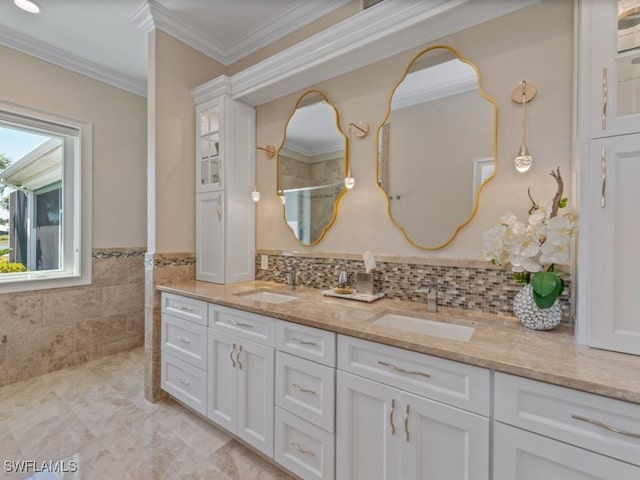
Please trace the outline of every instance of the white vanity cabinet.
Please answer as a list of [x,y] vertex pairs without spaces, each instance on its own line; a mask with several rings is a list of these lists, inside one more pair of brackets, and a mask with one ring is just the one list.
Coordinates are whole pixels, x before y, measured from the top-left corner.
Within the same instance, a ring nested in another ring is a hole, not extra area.
[[587,393],[497,372],[495,376],[494,474],[494,480],[630,480],[640,478],[640,406]]
[[333,480],[335,476],[335,437],[336,425],[335,421],[336,333],[278,320],[276,326],[275,423],[275,448],[274,459],[283,466],[306,480]]
[[207,396],[206,414],[208,418],[233,433],[253,447],[268,456],[273,457],[274,395],[274,355],[273,332],[275,319],[238,310],[209,305]]
[[192,91],[196,107],[196,279],[216,283],[231,283],[253,280],[255,273],[255,205],[251,197],[254,182],[255,136],[255,111],[253,107],[231,98],[227,77],[221,77],[197,88]]
[[183,403],[199,413],[206,414],[206,371],[207,351],[206,344],[207,326],[207,303],[200,301],[163,292],[161,302],[161,388]]
[[580,210],[580,231],[578,249],[578,296],[577,323],[579,340],[594,347],[640,355],[640,298],[637,294],[636,272],[640,269],[640,217],[637,213],[640,197],[637,183],[640,178],[640,25],[633,26],[634,0],[582,0],[579,4],[580,20],[577,130],[581,163],[579,168]]
[[[338,339],[338,369],[336,404],[337,411],[336,476],[338,480],[385,480],[489,479],[489,414],[490,372],[483,369],[340,335]],[[471,411],[445,403],[447,398],[454,404],[465,404]]]

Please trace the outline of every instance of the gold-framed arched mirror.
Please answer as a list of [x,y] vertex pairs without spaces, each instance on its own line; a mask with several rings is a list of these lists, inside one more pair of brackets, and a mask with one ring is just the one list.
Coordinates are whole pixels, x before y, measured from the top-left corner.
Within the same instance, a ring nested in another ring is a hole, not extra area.
[[386,117],[377,130],[377,183],[387,198],[389,215],[411,244],[425,250],[435,250],[448,245],[475,214],[482,189],[495,174],[497,163],[497,102],[483,91],[477,67],[451,47],[438,45],[427,48],[412,59],[402,77],[390,93]]
[[283,205],[283,213],[285,221],[296,237],[302,244],[310,246],[320,242],[337,217],[339,201],[346,191],[344,180],[349,168],[348,149],[348,138],[340,129],[338,112],[323,93],[317,90],[311,90],[302,94],[297,101],[286,124],[283,139],[277,153],[277,193]]

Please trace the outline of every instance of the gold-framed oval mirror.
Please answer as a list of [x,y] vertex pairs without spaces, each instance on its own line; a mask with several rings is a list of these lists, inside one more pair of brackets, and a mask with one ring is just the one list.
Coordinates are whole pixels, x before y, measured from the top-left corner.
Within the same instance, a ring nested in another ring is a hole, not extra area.
[[302,244],[310,246],[320,242],[337,217],[339,201],[346,191],[344,180],[349,168],[348,149],[348,138],[340,129],[338,112],[323,93],[317,90],[311,90],[302,94],[297,101],[285,126],[283,140],[277,151],[277,193],[283,205],[283,212],[285,221],[295,236]]
[[425,250],[437,250],[451,243],[461,228],[470,222],[477,210],[480,194],[486,183],[494,177],[497,165],[497,102],[483,91],[477,67],[451,47],[439,45],[427,48],[415,56],[390,94],[386,116],[377,131],[377,184],[387,198],[389,215],[411,244]]

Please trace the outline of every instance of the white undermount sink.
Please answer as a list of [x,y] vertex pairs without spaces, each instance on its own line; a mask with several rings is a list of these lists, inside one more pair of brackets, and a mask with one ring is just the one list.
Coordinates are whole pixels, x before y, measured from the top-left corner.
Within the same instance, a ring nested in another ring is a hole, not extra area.
[[268,291],[251,291],[253,292],[235,294],[245,298],[256,301],[261,302],[275,304],[280,304],[296,300],[299,300],[296,296],[279,293]]
[[385,313],[373,322],[374,324],[388,327],[404,331],[461,341],[469,341],[475,331],[475,327],[442,321],[438,321],[392,313]]

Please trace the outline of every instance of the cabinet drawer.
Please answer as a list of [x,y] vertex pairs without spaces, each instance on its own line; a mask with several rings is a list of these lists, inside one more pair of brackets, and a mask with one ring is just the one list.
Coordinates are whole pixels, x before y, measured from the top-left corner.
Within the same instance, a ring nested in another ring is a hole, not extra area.
[[640,466],[640,405],[633,404],[567,388],[502,373],[495,373],[495,419],[594,451],[635,464]]
[[275,342],[275,324],[276,320],[273,318],[244,311],[215,305],[211,305],[209,312],[209,326],[265,345],[274,346]]
[[338,368],[418,395],[433,399],[483,415],[488,417],[490,409],[490,372],[486,369],[397,348],[347,336],[338,335]]
[[513,427],[496,422],[494,432],[493,464],[494,468],[493,480],[630,480],[640,478],[640,468],[596,453]]
[[163,351],[162,356],[161,375],[161,381],[162,389],[197,412],[204,415],[206,412],[206,372],[164,352]]
[[162,351],[170,354],[203,370],[206,370],[206,351],[207,327],[164,313],[162,315],[162,322],[161,339]]
[[336,364],[336,334],[315,328],[279,320],[276,324],[276,346],[278,350],[284,351],[334,368]]
[[276,357],[276,377],[275,400],[276,404],[281,407],[330,432],[335,432],[335,369],[278,351]]
[[162,313],[168,313],[176,317],[181,318],[206,326],[207,324],[207,303],[203,301],[164,292],[162,294]]
[[275,448],[274,457],[276,462],[305,479],[331,480],[335,478],[335,436],[311,424],[276,406],[275,419]]

